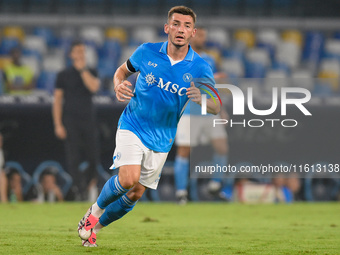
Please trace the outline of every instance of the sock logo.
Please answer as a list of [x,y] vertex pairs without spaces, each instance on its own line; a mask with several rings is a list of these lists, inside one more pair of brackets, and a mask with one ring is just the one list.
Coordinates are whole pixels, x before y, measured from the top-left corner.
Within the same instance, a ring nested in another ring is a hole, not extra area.
[[88,227],[92,224],[91,223],[87,218],[85,225],[87,227]]

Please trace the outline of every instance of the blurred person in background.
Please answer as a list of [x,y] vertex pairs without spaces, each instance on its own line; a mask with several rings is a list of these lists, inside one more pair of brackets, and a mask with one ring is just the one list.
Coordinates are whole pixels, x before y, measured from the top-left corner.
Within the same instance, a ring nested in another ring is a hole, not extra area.
[[0,201],[2,202],[6,202],[8,201],[8,197],[7,192],[8,183],[6,175],[4,171],[4,166],[5,162],[4,155],[2,147],[3,147],[3,138],[1,132],[0,135]]
[[52,168],[44,170],[39,179],[40,179],[40,181],[38,191],[38,201],[41,202],[47,201],[49,202],[62,201],[64,200],[63,195],[60,188],[57,183],[56,172],[53,168]]
[[[201,116],[201,108],[195,104],[189,103],[184,112],[178,125],[176,138],[177,152],[174,165],[174,172],[176,193],[176,197],[179,204],[185,204],[188,200],[189,169],[189,164],[190,146],[197,146],[201,141],[199,136],[203,135],[207,136],[206,139],[211,142],[215,152],[213,158],[214,164],[217,164],[221,166],[227,165],[228,159],[228,143],[226,130],[221,126],[215,127],[215,132],[211,132],[210,127],[207,127],[205,118]],[[218,71],[214,58],[205,52],[207,36],[207,32],[205,28],[199,26],[196,31],[196,35],[191,39],[190,44],[194,51],[198,53],[211,67],[216,81],[227,77],[225,73]],[[214,178],[210,181],[208,186],[209,192],[218,197],[222,188],[222,177],[216,172]],[[227,112],[221,106],[220,118],[229,119]],[[195,134],[191,134],[193,139],[190,139],[190,120],[191,120],[195,127]],[[191,200],[198,200],[193,190]],[[198,116],[198,120],[194,117]]]
[[3,149],[3,138],[1,134],[0,135],[0,198],[1,202],[8,202],[8,201],[12,202],[23,201],[22,187],[21,182],[21,177],[18,171],[14,169],[8,168],[4,169],[4,162],[5,164]]
[[[92,96],[100,89],[100,82],[97,76],[96,70],[87,67],[86,58],[86,48],[83,42],[79,41],[74,41],[71,46],[70,53],[70,57],[72,61],[72,66],[63,70],[58,74],[54,92],[53,113],[53,118],[56,137],[65,141],[65,146],[67,170],[73,179],[73,186],[71,190],[72,194],[76,200],[86,200],[90,197],[89,192],[97,192],[97,172],[96,168],[98,163],[98,146],[94,107],[92,101]],[[82,151],[88,163],[88,167],[83,173],[79,171],[79,166],[81,162]]]
[[276,201],[279,202],[285,202],[289,203],[295,201],[297,197],[297,195],[300,190],[301,186],[300,180],[297,175],[296,177],[295,175],[285,176],[283,174],[279,174],[273,178],[272,182],[275,188],[276,194]]
[[5,66],[4,70],[5,92],[12,94],[30,94],[35,87],[35,79],[33,70],[29,66],[22,64],[21,57],[21,48],[13,48],[10,53],[11,59],[11,63]]
[[5,171],[5,177],[7,181],[5,181],[6,185],[7,185],[4,196],[4,200],[5,202],[9,201],[14,203],[18,201],[23,201],[23,194],[22,189],[21,176],[19,172],[15,169],[11,168],[6,168]]

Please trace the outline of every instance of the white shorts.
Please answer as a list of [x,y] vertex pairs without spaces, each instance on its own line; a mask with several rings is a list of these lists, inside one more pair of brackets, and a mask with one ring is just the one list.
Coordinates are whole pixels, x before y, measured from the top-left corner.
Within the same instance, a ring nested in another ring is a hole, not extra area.
[[113,164],[109,169],[114,169],[124,165],[141,165],[141,173],[139,183],[146,187],[153,189],[157,189],[158,184],[161,175],[162,169],[166,160],[168,153],[158,152],[148,149],[134,133],[128,130],[118,129],[116,135],[116,147],[113,156]]
[[200,144],[207,144],[211,142],[211,140],[220,139],[227,139],[227,133],[222,125],[218,125],[213,128],[212,125],[214,119],[219,117],[211,115],[201,116],[203,115],[183,115],[180,120],[178,124],[176,138],[175,142],[177,146],[196,146]]

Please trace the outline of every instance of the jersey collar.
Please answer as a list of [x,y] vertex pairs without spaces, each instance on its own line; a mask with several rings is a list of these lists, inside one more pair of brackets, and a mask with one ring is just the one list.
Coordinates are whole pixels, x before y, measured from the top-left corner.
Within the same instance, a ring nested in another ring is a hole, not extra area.
[[[187,54],[185,58],[183,59],[186,61],[193,61],[194,56],[194,52],[191,46],[189,44],[189,49]],[[167,55],[167,51],[168,41],[164,42],[159,52],[163,53],[163,54]]]

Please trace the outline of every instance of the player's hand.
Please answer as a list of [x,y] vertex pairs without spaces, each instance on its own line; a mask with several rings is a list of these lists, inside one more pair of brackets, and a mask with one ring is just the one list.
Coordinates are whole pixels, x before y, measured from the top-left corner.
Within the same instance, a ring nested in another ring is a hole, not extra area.
[[132,91],[128,86],[132,87],[132,84],[128,81],[126,80],[116,86],[115,87],[114,89],[116,94],[117,99],[121,102],[125,102],[125,99],[129,100],[135,95],[132,92]]
[[191,87],[187,89],[187,93],[186,94],[190,100],[191,99],[194,103],[195,102],[199,104],[201,103],[201,93],[199,89],[195,86],[194,82],[191,82],[190,86]]
[[55,126],[55,133],[56,137],[62,140],[66,139],[67,135],[67,132],[64,126],[62,125],[57,125],[59,126]]

